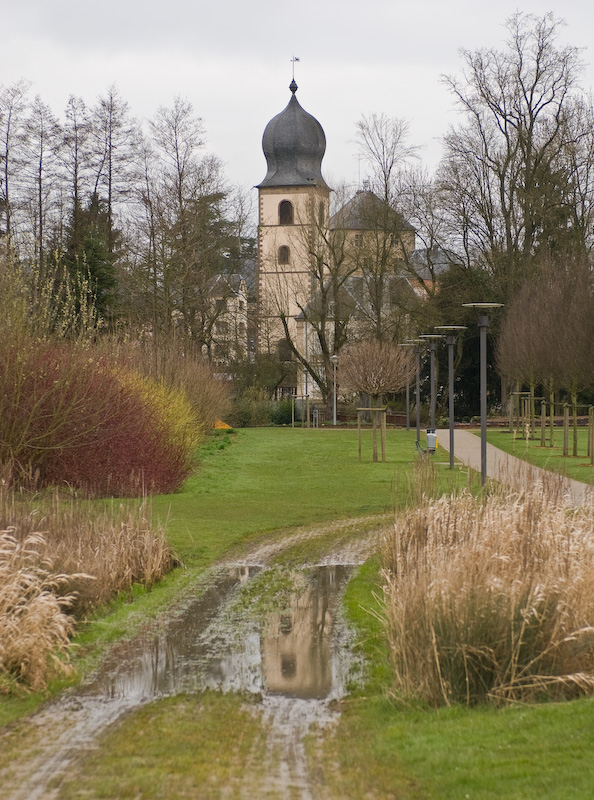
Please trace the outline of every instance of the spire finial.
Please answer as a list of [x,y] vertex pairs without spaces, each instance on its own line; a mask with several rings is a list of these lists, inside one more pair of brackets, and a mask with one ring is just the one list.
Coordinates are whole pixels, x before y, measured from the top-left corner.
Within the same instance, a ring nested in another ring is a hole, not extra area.
[[292,66],[292,80],[289,88],[294,95],[298,87],[295,81],[295,63],[300,61],[300,58],[293,55],[291,60]]

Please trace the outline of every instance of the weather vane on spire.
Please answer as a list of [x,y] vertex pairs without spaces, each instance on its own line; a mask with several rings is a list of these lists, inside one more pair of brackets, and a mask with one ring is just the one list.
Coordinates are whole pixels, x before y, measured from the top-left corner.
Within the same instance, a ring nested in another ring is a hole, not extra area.
[[293,55],[292,60],[291,58],[292,66],[292,79],[294,82],[295,76],[295,64],[296,62],[300,62],[300,58]]

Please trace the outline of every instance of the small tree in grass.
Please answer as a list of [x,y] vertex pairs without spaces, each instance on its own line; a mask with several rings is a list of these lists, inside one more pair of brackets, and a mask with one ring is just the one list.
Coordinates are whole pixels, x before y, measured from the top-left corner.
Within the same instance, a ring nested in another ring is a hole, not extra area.
[[[340,368],[340,379],[343,386],[368,395],[371,408],[381,408],[386,394],[399,391],[404,387],[411,368],[411,357],[405,348],[400,348],[392,344],[371,340],[358,343],[347,348],[341,357]],[[372,412],[373,448],[373,459],[377,462],[377,413]]]

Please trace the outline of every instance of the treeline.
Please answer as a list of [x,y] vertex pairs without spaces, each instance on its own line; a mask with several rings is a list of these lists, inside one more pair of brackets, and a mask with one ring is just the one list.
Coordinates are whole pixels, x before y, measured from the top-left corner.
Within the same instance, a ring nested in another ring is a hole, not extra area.
[[212,280],[216,274],[239,272],[253,252],[248,194],[227,184],[220,161],[205,150],[203,123],[189,103],[177,98],[169,108],[160,108],[144,126],[132,117],[128,105],[113,86],[89,108],[81,98],[70,97],[61,122],[39,95],[31,99],[27,82],[0,87],[0,235],[5,257],[16,263],[37,265],[42,279],[52,275],[59,281],[64,274],[87,281],[97,314],[104,325],[114,327],[118,321],[149,326],[155,335],[168,333],[181,324],[196,345],[211,348],[217,309],[211,298]]

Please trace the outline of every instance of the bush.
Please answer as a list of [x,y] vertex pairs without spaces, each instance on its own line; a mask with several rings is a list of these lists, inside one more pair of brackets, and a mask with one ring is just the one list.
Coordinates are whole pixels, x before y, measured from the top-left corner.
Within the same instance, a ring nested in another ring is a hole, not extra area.
[[258,427],[274,425],[290,425],[292,421],[292,400],[281,400],[277,401],[271,400],[269,394],[264,390],[254,387],[250,387],[234,400],[232,412],[228,418],[234,427]]
[[196,345],[190,341],[176,338],[154,340],[149,336],[140,335],[118,340],[109,340],[103,344],[103,348],[109,348],[110,355],[117,354],[118,361],[126,369],[138,372],[142,375],[166,386],[183,393],[193,407],[196,424],[201,433],[211,430],[216,420],[225,418],[231,409],[231,404],[228,389],[224,381],[215,376],[211,367],[204,359]]
[[386,612],[397,687],[403,695],[421,698],[434,705],[460,703],[470,705],[484,701],[498,703],[547,697],[560,698],[594,692],[594,511],[591,507],[571,512],[541,489],[529,495],[509,497],[492,496],[482,503],[467,493],[426,503],[397,520],[393,536],[386,542],[384,550]]
[[12,466],[14,479],[20,484],[32,484],[40,487],[65,483],[98,494],[138,495],[144,492],[170,492],[179,487],[189,472],[197,440],[197,418],[182,393],[127,372],[105,356],[96,357],[94,349],[64,342],[35,343],[26,340],[17,347],[9,343],[0,345],[0,460]]
[[271,422],[275,425],[290,425],[292,421],[292,400],[280,400],[272,403],[271,414]]
[[239,397],[235,399],[232,412],[230,417],[233,427],[256,427],[270,425],[272,418],[272,403],[266,391],[254,387],[250,387],[243,392]]

